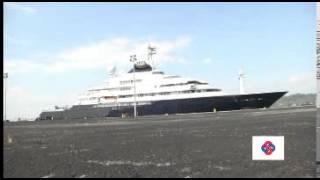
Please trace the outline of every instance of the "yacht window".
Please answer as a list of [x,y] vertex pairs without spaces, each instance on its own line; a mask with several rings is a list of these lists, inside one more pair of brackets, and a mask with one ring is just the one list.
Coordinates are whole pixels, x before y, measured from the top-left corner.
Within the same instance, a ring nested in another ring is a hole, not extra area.
[[206,89],[206,92],[212,92],[217,91],[221,91],[221,89]]
[[170,92],[161,92],[160,95],[166,95],[170,94]]
[[133,96],[131,95],[120,95],[117,97],[122,98],[128,98]]
[[[123,80],[125,81],[120,81],[120,85],[129,84],[129,83],[133,83],[133,80]],[[140,82],[143,80],[139,79],[136,79],[135,82]]]
[[173,75],[174,76],[168,76],[164,77],[165,79],[178,78],[181,76],[177,76]]
[[200,81],[191,80],[193,81],[188,81],[187,84],[207,84],[209,83],[198,82]]
[[[208,92],[221,91],[221,89],[200,89],[196,90],[187,90],[181,91],[165,92],[153,93],[149,93],[137,94],[138,97],[149,96],[163,95],[178,94],[187,94],[191,93]],[[126,98],[133,97],[133,95],[119,95],[119,98]]]
[[131,87],[121,87],[120,90],[123,91],[127,90],[131,90]]
[[152,74],[165,74],[161,71],[155,71],[157,72],[153,72]]
[[160,85],[160,87],[164,87],[179,86],[191,84],[197,84],[206,85],[209,83],[202,83],[198,81],[188,81],[187,83],[182,83],[170,84],[166,84]]

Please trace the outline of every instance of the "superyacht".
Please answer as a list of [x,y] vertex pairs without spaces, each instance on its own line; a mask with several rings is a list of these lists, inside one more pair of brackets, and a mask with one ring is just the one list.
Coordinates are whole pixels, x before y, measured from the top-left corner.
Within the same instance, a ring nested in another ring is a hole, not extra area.
[[147,59],[138,61],[135,55],[130,57],[133,67],[126,73],[119,74],[114,67],[110,72],[110,76],[106,82],[101,86],[89,89],[83,94],[78,97],[78,101],[70,107],[61,107],[55,106],[55,109],[43,111],[37,119],[40,120],[78,119],[109,117],[132,117],[150,115],[162,115],[184,113],[211,112],[237,110],[243,109],[268,108],[286,93],[286,91],[261,93],[245,93],[243,87],[243,72],[239,73],[240,87],[240,94],[226,94],[219,88],[210,86],[207,82],[191,78],[187,78],[176,75],[169,75],[158,69],[154,68],[152,56],[156,53],[156,48],[149,45]]

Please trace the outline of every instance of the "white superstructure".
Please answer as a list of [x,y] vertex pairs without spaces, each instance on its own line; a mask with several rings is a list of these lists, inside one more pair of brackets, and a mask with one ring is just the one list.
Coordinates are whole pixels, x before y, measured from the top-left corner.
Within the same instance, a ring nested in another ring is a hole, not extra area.
[[[114,69],[109,79],[102,86],[89,89],[88,91],[79,97],[76,105],[97,104],[107,104],[114,105],[124,103],[130,103],[134,102],[134,76],[135,74],[136,96],[136,100],[138,104],[146,102],[155,101],[175,99],[192,98],[215,96],[223,95],[223,93],[220,89],[209,86],[207,82],[175,75],[167,75],[162,71],[152,68],[150,64],[152,63],[152,58],[148,57],[148,61],[137,61],[135,64],[135,72],[132,68],[128,73],[121,74],[117,74]],[[155,48],[149,48],[148,56],[155,54]]]

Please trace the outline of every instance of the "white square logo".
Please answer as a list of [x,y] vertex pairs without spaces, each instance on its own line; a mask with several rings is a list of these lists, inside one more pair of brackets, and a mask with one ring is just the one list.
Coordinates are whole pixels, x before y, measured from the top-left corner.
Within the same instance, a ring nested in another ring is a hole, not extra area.
[[284,160],[284,136],[252,136],[252,160]]

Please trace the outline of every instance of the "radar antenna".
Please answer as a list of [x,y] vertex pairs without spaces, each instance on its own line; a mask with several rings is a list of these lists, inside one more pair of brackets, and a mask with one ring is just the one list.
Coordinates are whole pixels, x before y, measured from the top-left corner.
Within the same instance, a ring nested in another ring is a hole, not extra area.
[[109,74],[109,76],[113,77],[116,76],[117,70],[116,66],[114,66],[110,69]]

